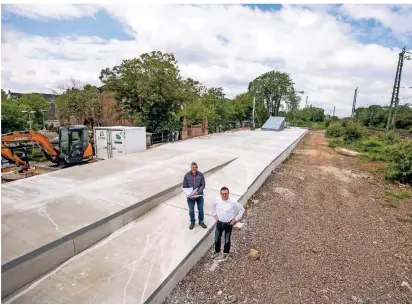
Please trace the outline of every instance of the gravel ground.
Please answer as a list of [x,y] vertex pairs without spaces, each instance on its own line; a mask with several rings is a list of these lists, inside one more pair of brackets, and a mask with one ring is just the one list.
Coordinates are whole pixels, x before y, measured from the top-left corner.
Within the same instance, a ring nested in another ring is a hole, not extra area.
[[[322,131],[311,131],[299,144],[289,159],[271,174],[249,203],[249,208],[242,220],[246,225],[233,232],[231,256],[227,261],[216,264],[211,259],[212,247],[207,253],[175,288],[164,303],[412,303],[412,197],[400,199],[391,194],[402,191],[412,194],[410,188],[385,183],[377,171],[381,164],[365,162],[356,157],[341,156],[328,146]],[[249,260],[247,256],[251,248],[260,252],[260,260]]]

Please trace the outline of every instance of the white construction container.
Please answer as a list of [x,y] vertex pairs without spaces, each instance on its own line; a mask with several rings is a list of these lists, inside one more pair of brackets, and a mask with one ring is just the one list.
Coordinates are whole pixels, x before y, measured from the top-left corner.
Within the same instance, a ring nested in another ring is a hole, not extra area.
[[144,127],[115,126],[108,127],[94,127],[94,141],[96,157],[99,159],[108,159],[133,153],[146,150],[146,128]]

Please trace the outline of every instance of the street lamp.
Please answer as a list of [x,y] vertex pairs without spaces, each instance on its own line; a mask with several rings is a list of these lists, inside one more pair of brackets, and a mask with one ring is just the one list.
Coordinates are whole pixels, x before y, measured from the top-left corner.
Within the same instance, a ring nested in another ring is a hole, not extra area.
[[28,113],[29,117],[29,121],[30,131],[32,128],[31,114],[35,113],[35,111],[31,111],[23,110],[20,112],[24,113]]

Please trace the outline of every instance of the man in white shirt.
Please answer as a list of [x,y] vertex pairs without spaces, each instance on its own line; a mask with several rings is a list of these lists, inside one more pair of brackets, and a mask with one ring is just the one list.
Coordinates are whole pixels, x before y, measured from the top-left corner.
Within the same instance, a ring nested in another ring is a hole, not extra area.
[[[216,226],[215,235],[215,252],[213,256],[214,258],[220,253],[221,247],[221,240],[222,234],[224,231],[225,235],[223,256],[223,260],[227,258],[230,250],[231,240],[231,234],[233,226],[240,220],[243,215],[245,210],[243,206],[236,201],[229,198],[229,189],[226,187],[222,187],[220,191],[221,199],[217,198],[212,204],[211,209],[212,214],[217,222]],[[235,217],[235,212],[237,212],[237,216]]]

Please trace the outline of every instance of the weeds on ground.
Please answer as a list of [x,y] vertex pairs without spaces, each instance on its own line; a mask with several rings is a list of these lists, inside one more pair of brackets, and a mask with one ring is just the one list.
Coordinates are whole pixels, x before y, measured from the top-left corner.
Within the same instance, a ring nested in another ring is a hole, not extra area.
[[362,159],[369,161],[383,161],[387,163],[387,167],[381,171],[387,180],[392,181],[396,181],[412,185],[412,141],[408,140],[402,140],[394,131],[384,132],[374,136],[370,134],[358,123],[349,120],[338,123],[334,123],[329,125],[326,131],[326,136],[330,138],[328,146],[332,148],[339,146],[344,147],[359,152]]
[[328,146],[332,148],[338,147],[340,146],[344,146],[344,144],[342,140],[338,139],[332,139],[328,141]]
[[407,218],[397,217],[396,218],[398,221],[406,223],[411,223],[412,225],[412,214],[407,214],[408,217]]
[[381,205],[385,207],[387,207],[395,209],[399,209],[399,206],[396,204],[392,203],[388,202],[390,203],[382,203]]
[[385,195],[394,200],[397,201],[405,199],[410,198],[412,197],[410,193],[406,191],[399,192],[395,192],[387,189],[386,191],[385,189]]

